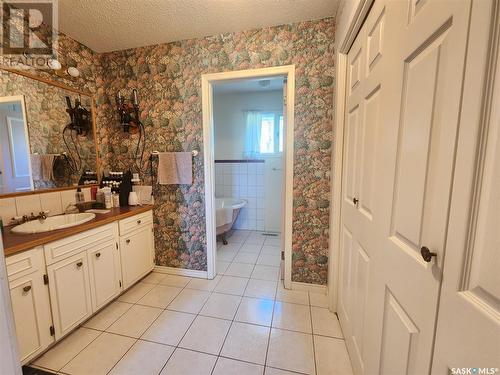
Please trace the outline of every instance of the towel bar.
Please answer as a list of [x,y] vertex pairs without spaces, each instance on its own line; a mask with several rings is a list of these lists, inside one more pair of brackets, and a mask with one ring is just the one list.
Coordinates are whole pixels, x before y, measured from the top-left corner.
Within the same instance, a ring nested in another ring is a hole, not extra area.
[[[198,156],[199,152],[198,150],[192,150],[191,152],[193,156]],[[152,155],[156,155],[160,153],[161,152],[154,150],[156,151],[152,151]]]

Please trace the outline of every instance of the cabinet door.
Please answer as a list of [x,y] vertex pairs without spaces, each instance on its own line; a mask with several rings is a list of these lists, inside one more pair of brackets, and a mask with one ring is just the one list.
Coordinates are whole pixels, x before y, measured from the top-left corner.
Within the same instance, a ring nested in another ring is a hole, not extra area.
[[48,347],[54,340],[50,333],[50,328],[52,324],[49,295],[47,286],[43,282],[43,276],[42,272],[37,272],[22,277],[11,282],[10,285],[10,292],[18,344],[20,359],[23,364]]
[[87,253],[84,251],[47,267],[51,300],[51,304],[53,313],[56,341],[68,333],[74,328],[88,317],[92,312],[90,287],[87,258]]
[[152,257],[153,251],[153,245],[152,226],[149,225],[143,229],[138,230],[126,236],[120,237],[120,244],[121,262],[123,282],[123,287],[126,289],[153,269],[153,261]]
[[92,299],[93,311],[96,311],[107,303],[120,293],[121,287],[120,277],[121,276],[119,251],[116,242],[108,241],[89,250],[88,254],[89,258]]

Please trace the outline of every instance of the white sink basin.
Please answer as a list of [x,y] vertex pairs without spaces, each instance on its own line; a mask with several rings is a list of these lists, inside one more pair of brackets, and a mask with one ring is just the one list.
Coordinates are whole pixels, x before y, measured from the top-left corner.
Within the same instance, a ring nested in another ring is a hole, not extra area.
[[95,213],[78,213],[76,214],[70,214],[53,216],[43,220],[34,220],[15,226],[12,230],[13,233],[24,234],[40,233],[55,230],[71,227],[85,223],[95,218]]

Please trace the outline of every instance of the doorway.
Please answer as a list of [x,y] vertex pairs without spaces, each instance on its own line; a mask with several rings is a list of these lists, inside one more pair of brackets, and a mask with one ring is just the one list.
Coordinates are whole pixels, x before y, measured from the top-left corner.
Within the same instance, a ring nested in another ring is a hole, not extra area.
[[[245,278],[256,272],[269,273],[269,277],[283,278],[285,287],[291,288],[291,240],[292,218],[293,148],[293,96],[294,66],[281,67],[202,75],[205,167],[205,187],[207,242],[207,274],[210,279],[221,273],[240,271]],[[239,250],[244,244],[250,250],[240,255],[241,261],[234,265],[236,246]]]

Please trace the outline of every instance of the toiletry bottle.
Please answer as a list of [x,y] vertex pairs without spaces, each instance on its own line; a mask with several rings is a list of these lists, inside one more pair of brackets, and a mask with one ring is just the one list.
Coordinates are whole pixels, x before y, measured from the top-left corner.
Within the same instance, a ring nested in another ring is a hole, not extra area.
[[77,188],[75,195],[76,204],[77,203],[81,203],[85,201],[84,195],[82,191],[81,192],[81,188]]

